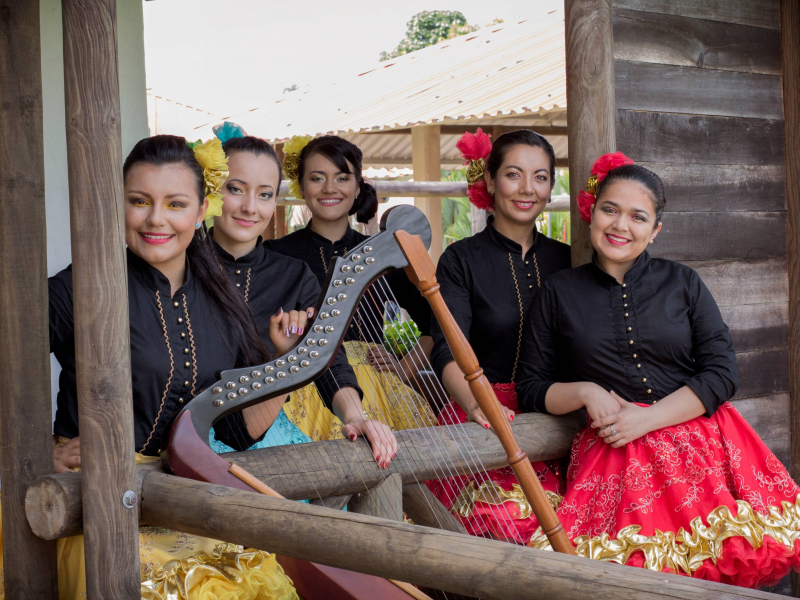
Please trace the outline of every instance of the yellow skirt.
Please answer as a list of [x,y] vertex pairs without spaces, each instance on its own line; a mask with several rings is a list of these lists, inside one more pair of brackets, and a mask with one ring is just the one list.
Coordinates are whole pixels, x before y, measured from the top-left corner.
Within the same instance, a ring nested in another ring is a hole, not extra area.
[[[155,527],[144,527],[139,529],[139,550],[143,600],[299,600],[291,580],[271,554],[206,538]],[[76,600],[86,597],[86,589],[83,535],[58,539],[57,549],[59,600]],[[0,600],[5,600],[2,560],[2,536],[0,532]],[[157,461],[158,457],[146,457],[137,453],[137,463]]]
[[[410,429],[435,426],[435,418],[426,399],[406,385],[394,373],[377,370],[367,362],[367,354],[371,345],[363,342],[344,342],[344,347],[359,384],[364,394],[363,405],[366,416],[389,425],[392,430]],[[341,430],[342,422],[326,408],[314,384],[310,384],[292,393],[289,401],[283,407],[288,418],[304,433],[315,441],[342,438]]]

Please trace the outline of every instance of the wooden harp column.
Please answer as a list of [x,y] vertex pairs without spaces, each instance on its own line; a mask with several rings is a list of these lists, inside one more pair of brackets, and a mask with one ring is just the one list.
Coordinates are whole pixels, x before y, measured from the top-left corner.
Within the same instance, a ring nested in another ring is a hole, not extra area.
[[507,454],[508,460],[533,511],[555,551],[575,555],[575,550],[556,515],[525,453],[521,450],[512,433],[509,423],[503,418],[498,401],[491,386],[480,367],[474,352],[449,311],[441,294],[435,275],[435,268],[421,239],[404,231],[397,231],[394,235],[409,264],[405,269],[408,276],[428,301],[444,333],[456,362],[468,381],[471,392],[490,423]]

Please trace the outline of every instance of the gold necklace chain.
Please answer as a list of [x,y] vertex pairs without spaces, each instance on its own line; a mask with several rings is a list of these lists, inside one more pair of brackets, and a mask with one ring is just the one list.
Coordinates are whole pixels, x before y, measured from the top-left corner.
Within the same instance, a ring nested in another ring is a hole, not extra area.
[[[521,344],[523,332],[524,318],[524,307],[513,261],[513,256],[509,253],[509,262],[517,296],[520,313],[520,324],[518,336],[515,360],[512,372],[512,382],[514,381],[521,351]],[[541,277],[535,252],[533,252],[533,258],[537,282],[537,289],[541,289]]]

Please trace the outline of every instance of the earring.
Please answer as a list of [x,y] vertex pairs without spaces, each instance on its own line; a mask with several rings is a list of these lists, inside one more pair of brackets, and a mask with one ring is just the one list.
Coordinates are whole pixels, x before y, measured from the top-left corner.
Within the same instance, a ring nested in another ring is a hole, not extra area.
[[195,225],[196,229],[200,229],[202,224],[199,222],[198,221]]
[[547,203],[551,203],[552,201],[552,196],[548,197]]

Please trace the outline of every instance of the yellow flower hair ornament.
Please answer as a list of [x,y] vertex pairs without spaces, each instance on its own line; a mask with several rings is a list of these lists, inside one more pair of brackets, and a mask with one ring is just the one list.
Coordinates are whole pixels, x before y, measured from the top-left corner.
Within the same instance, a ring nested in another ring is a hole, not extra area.
[[213,217],[222,215],[223,196],[220,191],[229,174],[227,163],[228,159],[223,149],[221,141],[215,137],[204,143],[199,140],[194,143],[187,143],[192,149],[196,159],[203,169],[205,198],[210,202],[205,217],[205,221],[208,226],[213,225]]
[[299,167],[300,155],[303,149],[313,138],[312,136],[293,136],[284,144],[283,149],[284,156],[283,165],[283,171],[289,183],[289,195],[296,198],[302,198],[299,188]]

